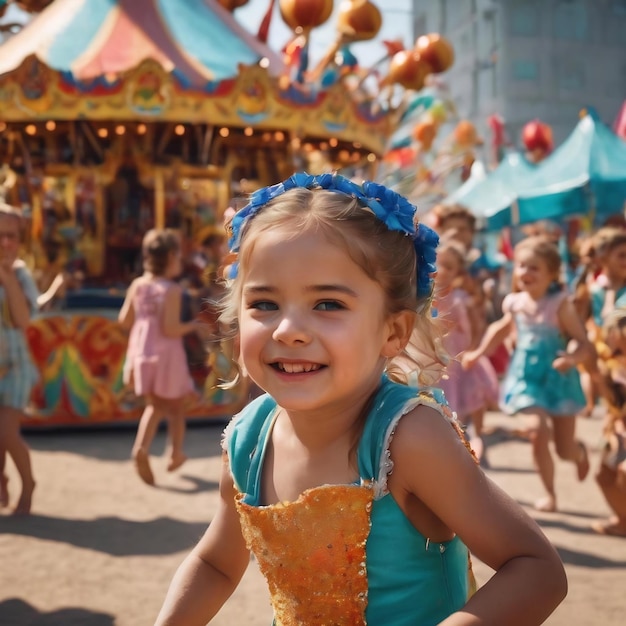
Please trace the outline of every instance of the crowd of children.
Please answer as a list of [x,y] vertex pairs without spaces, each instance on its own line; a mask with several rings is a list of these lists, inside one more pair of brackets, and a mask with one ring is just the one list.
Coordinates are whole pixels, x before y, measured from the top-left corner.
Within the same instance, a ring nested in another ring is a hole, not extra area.
[[[460,205],[435,208],[433,230],[415,221],[415,208],[397,193],[369,181],[360,186],[340,176],[296,174],[282,183],[257,191],[229,223],[230,253],[219,326],[233,342],[236,366],[264,392],[231,421],[225,432],[219,508],[205,535],[177,571],[157,622],[160,626],[205,624],[232,594],[254,553],[268,582],[277,623],[407,624],[542,623],[564,596],[567,587],[560,559],[536,524],[482,473],[476,461],[485,461],[484,415],[493,408],[524,417],[532,455],[546,495],[534,504],[541,512],[558,510],[552,446],[559,457],[572,463],[581,482],[591,470],[587,447],[576,435],[576,420],[600,398],[606,411],[605,446],[596,480],[614,515],[591,526],[597,533],[626,536],[626,229],[602,228],[580,250],[582,269],[569,287],[557,244],[544,234],[526,237],[514,247],[511,289],[507,296],[483,275],[484,259],[474,247],[475,218]],[[161,419],[168,418],[168,472],[184,464],[185,404],[194,390],[181,340],[187,333],[208,331],[197,320],[181,321],[181,246],[174,230],[149,230],[142,245],[143,274],[130,285],[118,320],[130,333],[123,379],[146,401],[132,452],[138,476],[151,486],[154,482],[149,448]],[[24,329],[39,300],[36,286],[18,257],[20,221],[17,211],[0,205],[0,368],[0,506],[8,505],[9,495],[4,465],[6,452],[13,458],[23,484],[15,512],[29,513],[34,485],[27,446],[19,433],[20,417],[36,378],[25,344]],[[477,591],[473,586],[470,552],[496,570],[492,580]]]

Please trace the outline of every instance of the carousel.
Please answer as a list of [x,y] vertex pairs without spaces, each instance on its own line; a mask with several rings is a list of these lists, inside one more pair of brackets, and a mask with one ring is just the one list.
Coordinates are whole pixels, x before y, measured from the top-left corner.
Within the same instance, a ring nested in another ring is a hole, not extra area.
[[[333,0],[270,0],[257,32],[250,32],[236,18],[236,12],[247,0],[43,0],[35,1],[0,0],[0,19],[10,3],[34,14],[23,28],[13,22],[2,30],[12,33],[0,47],[0,196],[21,209],[29,222],[23,255],[45,288],[60,271],[72,277],[61,303],[35,317],[27,335],[42,380],[34,392],[26,425],[40,426],[132,421],[142,413],[140,403],[121,383],[127,336],[115,322],[128,283],[140,271],[142,235],[153,226],[179,229],[186,258],[207,257],[208,241],[222,238],[221,220],[227,207],[239,207],[253,189],[282,180],[298,169],[313,173],[335,170],[372,178],[401,112],[404,92],[421,89],[428,74],[444,71],[452,61],[450,45],[437,35],[427,35],[421,46],[405,50],[401,42],[382,42],[382,61],[369,68],[361,67],[349,46],[376,37],[383,21],[379,9],[369,0],[347,0],[333,13]],[[216,386],[231,364],[219,348],[207,360],[197,346],[189,346],[190,365],[202,397],[188,412],[191,417],[227,416],[247,400],[246,388],[224,391]],[[319,63],[309,64],[311,37],[333,15],[336,19],[336,38]],[[294,33],[278,50],[267,44],[272,21],[282,19]]]

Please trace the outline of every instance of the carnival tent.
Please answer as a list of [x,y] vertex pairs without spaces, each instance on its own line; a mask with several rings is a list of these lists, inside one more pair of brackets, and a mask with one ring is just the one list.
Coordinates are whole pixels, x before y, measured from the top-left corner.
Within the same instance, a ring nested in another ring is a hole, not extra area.
[[547,158],[537,166],[530,164],[519,154],[508,155],[501,164],[483,180],[470,179],[454,193],[446,199],[445,203],[460,203],[466,205],[478,217],[483,219],[488,230],[496,230],[507,225],[528,223],[543,219],[561,219],[574,215],[591,215],[597,220],[602,220],[611,215],[623,211],[626,200],[626,143],[618,137],[591,111],[581,119],[569,137]]
[[70,74],[77,80],[87,80],[102,76],[114,76],[135,67],[148,58],[157,61],[165,71],[173,73],[181,83],[196,87],[236,76],[239,64],[255,64],[265,57],[270,72],[277,73],[284,68],[280,56],[242,27],[231,14],[214,0],[86,0],[56,0],[24,29],[3,45],[0,57],[0,75],[12,71],[21,65],[32,54],[51,69]]
[[598,220],[623,211],[626,200],[626,143],[601,122],[595,112],[591,111],[581,119],[566,141],[529,176],[524,179],[519,190],[518,204],[521,223],[547,218],[556,219],[575,214],[591,214]]

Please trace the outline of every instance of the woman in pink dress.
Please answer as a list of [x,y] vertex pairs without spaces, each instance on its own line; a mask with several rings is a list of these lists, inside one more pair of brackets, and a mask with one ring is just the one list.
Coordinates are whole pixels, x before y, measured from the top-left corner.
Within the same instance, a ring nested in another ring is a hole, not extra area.
[[189,370],[183,345],[183,336],[200,329],[196,321],[182,323],[180,319],[181,289],[173,280],[181,271],[181,252],[179,239],[175,231],[154,229],[145,234],[142,246],[144,274],[131,283],[118,318],[123,327],[131,329],[124,368],[124,383],[133,385],[135,394],[144,398],[145,408],[140,420],[132,454],[138,474],[145,483],[153,485],[154,479],[149,460],[149,450],[159,424],[164,417],[168,417],[169,460],[167,469],[172,472],[187,460],[183,450],[185,430],[184,406],[186,399],[194,394],[194,385]]

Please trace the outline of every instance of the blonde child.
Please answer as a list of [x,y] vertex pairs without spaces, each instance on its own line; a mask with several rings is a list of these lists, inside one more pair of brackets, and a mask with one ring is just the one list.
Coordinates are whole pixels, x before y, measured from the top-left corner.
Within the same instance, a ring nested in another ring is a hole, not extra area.
[[592,524],[592,529],[600,534],[626,537],[626,307],[617,309],[607,316],[602,329],[602,348],[598,350],[600,370],[606,382],[604,387],[607,406],[607,414],[605,422],[605,436],[606,440],[596,481],[614,515],[607,520],[597,521]]
[[5,473],[6,452],[11,456],[22,483],[22,490],[14,510],[15,514],[30,514],[32,497],[35,485],[32,472],[29,448],[20,433],[20,422],[34,385],[38,379],[38,374],[30,356],[25,335],[31,316],[37,309],[38,290],[28,269],[18,257],[19,251],[22,219],[19,210],[0,202],[0,493],[0,507],[8,506],[9,502],[8,479]]
[[145,399],[145,408],[140,420],[132,454],[139,477],[150,486],[155,483],[149,460],[150,447],[160,422],[164,417],[168,417],[169,461],[166,469],[173,472],[187,460],[183,450],[185,430],[184,406],[186,401],[194,392],[194,385],[189,371],[182,340],[184,335],[201,329],[196,321],[180,323],[181,288],[172,280],[181,273],[181,251],[179,238],[175,231],[154,229],[147,232],[143,240],[142,249],[144,274],[131,283],[119,315],[119,321],[130,333],[124,371],[124,381],[134,386],[135,393]]
[[[559,282],[561,260],[557,246],[545,236],[532,236],[523,240],[515,247],[513,277],[517,291],[506,296],[503,302],[503,317],[490,325],[477,349],[463,355],[463,367],[471,367],[483,354],[515,332],[515,350],[501,389],[502,409],[509,414],[522,414],[527,418],[534,459],[547,495],[535,503],[535,508],[542,511],[557,511],[557,500],[554,484],[554,465],[550,449],[550,441],[553,437],[558,457],[575,463],[579,480],[583,481],[590,469],[586,446],[575,438],[576,414],[585,404],[576,365],[593,356],[594,350],[587,338],[584,326],[568,294]],[[570,338],[576,344],[569,353],[567,348]]]
[[[205,625],[234,591],[249,563],[252,549],[268,582],[277,624],[336,624],[394,626],[410,624],[540,624],[565,595],[566,580],[558,556],[532,520],[481,473],[459,435],[449,412],[432,393],[395,382],[418,368],[420,380],[432,376],[442,360],[436,345],[440,333],[430,307],[437,235],[414,223],[415,208],[394,192],[374,183],[356,184],[340,176],[296,174],[283,183],[257,191],[233,220],[232,248],[239,251],[237,272],[225,301],[224,321],[238,323],[241,362],[247,373],[265,392],[236,417],[226,429],[218,511],[203,538],[177,571],[156,625]],[[469,598],[468,548],[497,571],[488,583]]]
[[482,416],[487,408],[496,404],[498,396],[498,382],[495,372],[486,357],[482,357],[471,369],[465,370],[461,367],[459,357],[465,351],[473,347],[471,316],[472,298],[464,287],[467,283],[468,277],[465,269],[466,257],[466,249],[457,241],[444,237],[437,254],[436,301],[437,310],[447,328],[444,343],[445,349],[452,358],[447,367],[447,375],[439,383],[451,408],[456,412],[462,424],[466,427],[472,424],[474,432],[470,438],[470,444],[478,459],[482,457],[484,445],[482,438]]

